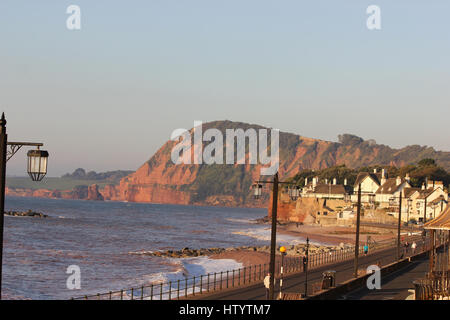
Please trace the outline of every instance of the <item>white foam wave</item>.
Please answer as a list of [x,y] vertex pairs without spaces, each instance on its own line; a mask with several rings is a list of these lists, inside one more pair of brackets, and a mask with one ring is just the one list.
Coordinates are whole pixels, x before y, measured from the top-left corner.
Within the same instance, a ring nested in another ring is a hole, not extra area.
[[[243,229],[232,232],[234,234],[246,236],[262,241],[271,241],[271,227],[260,227],[262,228],[247,229]],[[301,244],[306,243],[306,239],[302,237],[299,237],[283,234],[278,233],[276,238],[277,244],[290,245]],[[318,245],[324,245],[323,243],[312,241],[310,241],[311,244]]]
[[231,218],[226,218],[225,220],[232,222],[240,223],[251,224],[256,224],[257,222],[258,221],[247,219]]
[[[166,258],[175,270],[168,272],[162,272],[146,275],[138,280],[142,285],[146,286],[145,299],[151,299],[151,290],[148,289],[148,285],[154,284],[153,299],[157,300],[161,298],[161,284],[162,286],[162,299],[169,299],[169,287],[171,286],[173,291],[171,297],[175,297],[175,291],[180,285],[180,297],[186,294],[191,294],[195,287],[195,292],[200,291],[200,276],[209,274],[218,273],[224,271],[243,268],[243,264],[231,259],[213,259],[203,256],[204,257],[182,258]],[[131,291],[127,290],[124,294],[125,299],[131,298]],[[192,278],[196,276],[195,285]],[[206,281],[205,276],[202,281]]]

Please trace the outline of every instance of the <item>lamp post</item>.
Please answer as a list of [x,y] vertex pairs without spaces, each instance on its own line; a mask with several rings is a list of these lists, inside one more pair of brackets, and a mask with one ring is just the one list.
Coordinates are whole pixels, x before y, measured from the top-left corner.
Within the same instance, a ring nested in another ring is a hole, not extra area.
[[[28,158],[27,171],[33,181],[41,181],[47,172],[48,152],[40,149],[39,148],[44,145],[42,143],[24,142],[7,142],[6,121],[4,113],[3,112],[0,121],[0,298],[1,300],[2,278],[2,265],[3,243],[4,221],[5,188],[6,168],[6,164],[14,155],[20,149],[24,146],[33,146],[39,149],[29,151],[27,155]],[[10,150],[7,149],[9,145]]]
[[280,247],[281,259],[280,276],[280,290],[279,297],[281,300],[282,294],[283,279],[284,267],[284,258],[286,254],[286,248],[283,246]]
[[306,244],[306,255],[304,258],[303,265],[304,263],[305,281],[305,297],[307,297],[308,293],[308,271],[309,253],[309,237],[307,237]]
[[280,184],[294,185],[294,182],[285,182],[279,181],[278,171],[274,176],[272,181],[256,181],[253,186],[255,199],[260,199],[262,192],[262,184],[273,184],[272,193],[272,208],[271,231],[271,243],[270,258],[269,271],[270,275],[269,294],[269,300],[273,300],[274,298],[275,269],[276,238],[277,209],[278,203],[278,188]]
[[[400,193],[399,197],[393,197],[389,198],[390,206],[395,206],[395,200],[399,198],[399,202],[398,204],[399,206],[398,213],[397,240],[397,260],[401,259],[400,258],[401,244],[401,225],[402,209],[403,191],[400,191]],[[409,199],[408,202],[408,207],[409,205],[411,199]]]
[[407,201],[407,221],[409,227],[410,217],[410,209],[412,205],[413,200],[409,198]]
[[360,225],[361,205],[361,189],[362,185],[360,184],[359,183],[358,189],[358,193],[357,212],[356,231],[355,248],[354,269],[354,277],[357,278],[358,276],[358,269],[359,249],[359,245]]
[[399,214],[398,221],[398,228],[397,245],[397,260],[401,259],[400,258],[400,241],[401,223],[402,203],[402,193],[400,190],[399,203],[399,211],[398,216]]

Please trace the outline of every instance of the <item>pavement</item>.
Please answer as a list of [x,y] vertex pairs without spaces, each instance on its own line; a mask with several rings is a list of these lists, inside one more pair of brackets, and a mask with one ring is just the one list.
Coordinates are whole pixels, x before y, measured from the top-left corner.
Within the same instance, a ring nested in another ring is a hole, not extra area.
[[422,259],[424,260],[413,261],[405,267],[396,271],[381,279],[381,289],[370,290],[366,287],[353,291],[339,298],[339,300],[406,300],[409,296],[413,294],[410,290],[414,289],[413,281],[417,279],[424,278],[425,274],[428,270],[429,266],[429,259]]
[[[262,280],[261,283],[254,284],[243,287],[229,289],[214,293],[205,294],[201,296],[195,296],[196,300],[266,300],[266,292]],[[354,266],[354,260],[347,260],[315,269],[308,272],[308,294],[312,294],[314,289],[321,281],[323,272],[331,270],[336,271],[336,285],[353,278]],[[396,261],[397,248],[390,248],[385,250],[380,251],[364,256],[359,257],[359,269],[365,269],[370,265],[378,264],[387,265]],[[305,272],[284,276],[283,285],[283,292],[304,293],[305,283]],[[354,293],[355,298],[366,296],[368,294],[360,293]],[[279,294],[279,281],[276,281],[275,294]],[[419,274],[421,269],[417,269]],[[421,275],[417,278],[420,278],[424,275]],[[385,289],[388,290],[388,285]],[[352,296],[347,297],[351,298]]]
[[[342,300],[410,300],[414,290],[413,280],[422,279],[429,270],[429,260],[427,257],[420,260],[413,261],[403,268],[396,271],[381,279],[381,289],[377,290],[370,290],[366,287],[353,291],[341,297]],[[443,251],[442,248],[436,253],[442,256]],[[443,257],[447,257],[445,254]]]

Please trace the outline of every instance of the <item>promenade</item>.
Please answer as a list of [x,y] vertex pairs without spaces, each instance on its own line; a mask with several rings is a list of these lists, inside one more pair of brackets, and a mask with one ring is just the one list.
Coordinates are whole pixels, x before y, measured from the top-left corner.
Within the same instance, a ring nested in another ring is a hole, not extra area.
[[[199,296],[188,298],[199,300],[262,300],[266,299],[266,292],[262,282],[261,283],[235,289],[224,290],[216,293],[206,294]],[[348,260],[317,268],[308,273],[308,292],[311,296],[318,288],[319,283],[321,283],[323,272],[330,270],[336,271],[336,285],[345,281],[353,278],[354,264],[354,260]],[[364,256],[359,257],[359,270],[365,270],[367,266],[376,264],[387,265],[396,261],[397,252],[397,248],[390,248]],[[283,277],[283,292],[298,293],[304,293],[305,283],[305,272]],[[279,281],[277,281],[275,288],[276,295],[279,291]],[[358,297],[357,292],[354,297]],[[363,296],[364,292],[359,295]]]

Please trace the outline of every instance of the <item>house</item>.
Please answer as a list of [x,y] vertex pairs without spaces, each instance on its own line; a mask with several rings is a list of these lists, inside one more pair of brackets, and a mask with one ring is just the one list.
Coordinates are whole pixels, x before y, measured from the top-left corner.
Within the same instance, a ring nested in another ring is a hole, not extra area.
[[349,191],[346,185],[337,184],[337,179],[333,179],[331,183],[326,178],[324,182],[319,182],[318,177],[315,177],[311,183],[307,183],[307,178],[305,181],[305,186],[302,191],[302,197],[307,197],[305,198],[311,197],[323,199],[340,199],[345,200],[347,197]]
[[[385,208],[391,207],[393,203],[398,206],[399,199],[400,197],[400,193],[402,193],[402,197],[405,198],[405,195],[403,191],[406,188],[411,188],[409,176],[408,175],[404,178],[399,177],[395,178],[388,178],[383,180],[383,182],[375,193],[375,202],[379,203],[378,207]],[[405,205],[402,203],[402,207]]]
[[426,211],[426,220],[429,220],[440,215],[444,211],[447,206],[448,200],[448,195],[443,189],[443,183],[440,181],[429,181],[423,185],[421,189],[417,190],[410,195],[411,203],[411,209],[410,218],[419,221],[423,221],[424,216]]
[[357,176],[354,186],[353,190],[353,194],[351,198],[352,202],[358,202],[358,197],[359,185],[361,185],[361,203],[372,203],[374,200],[373,195],[379,188],[382,183],[383,179],[385,179],[386,175],[385,169],[383,169],[381,175],[375,168],[373,173],[367,172],[360,172]]

